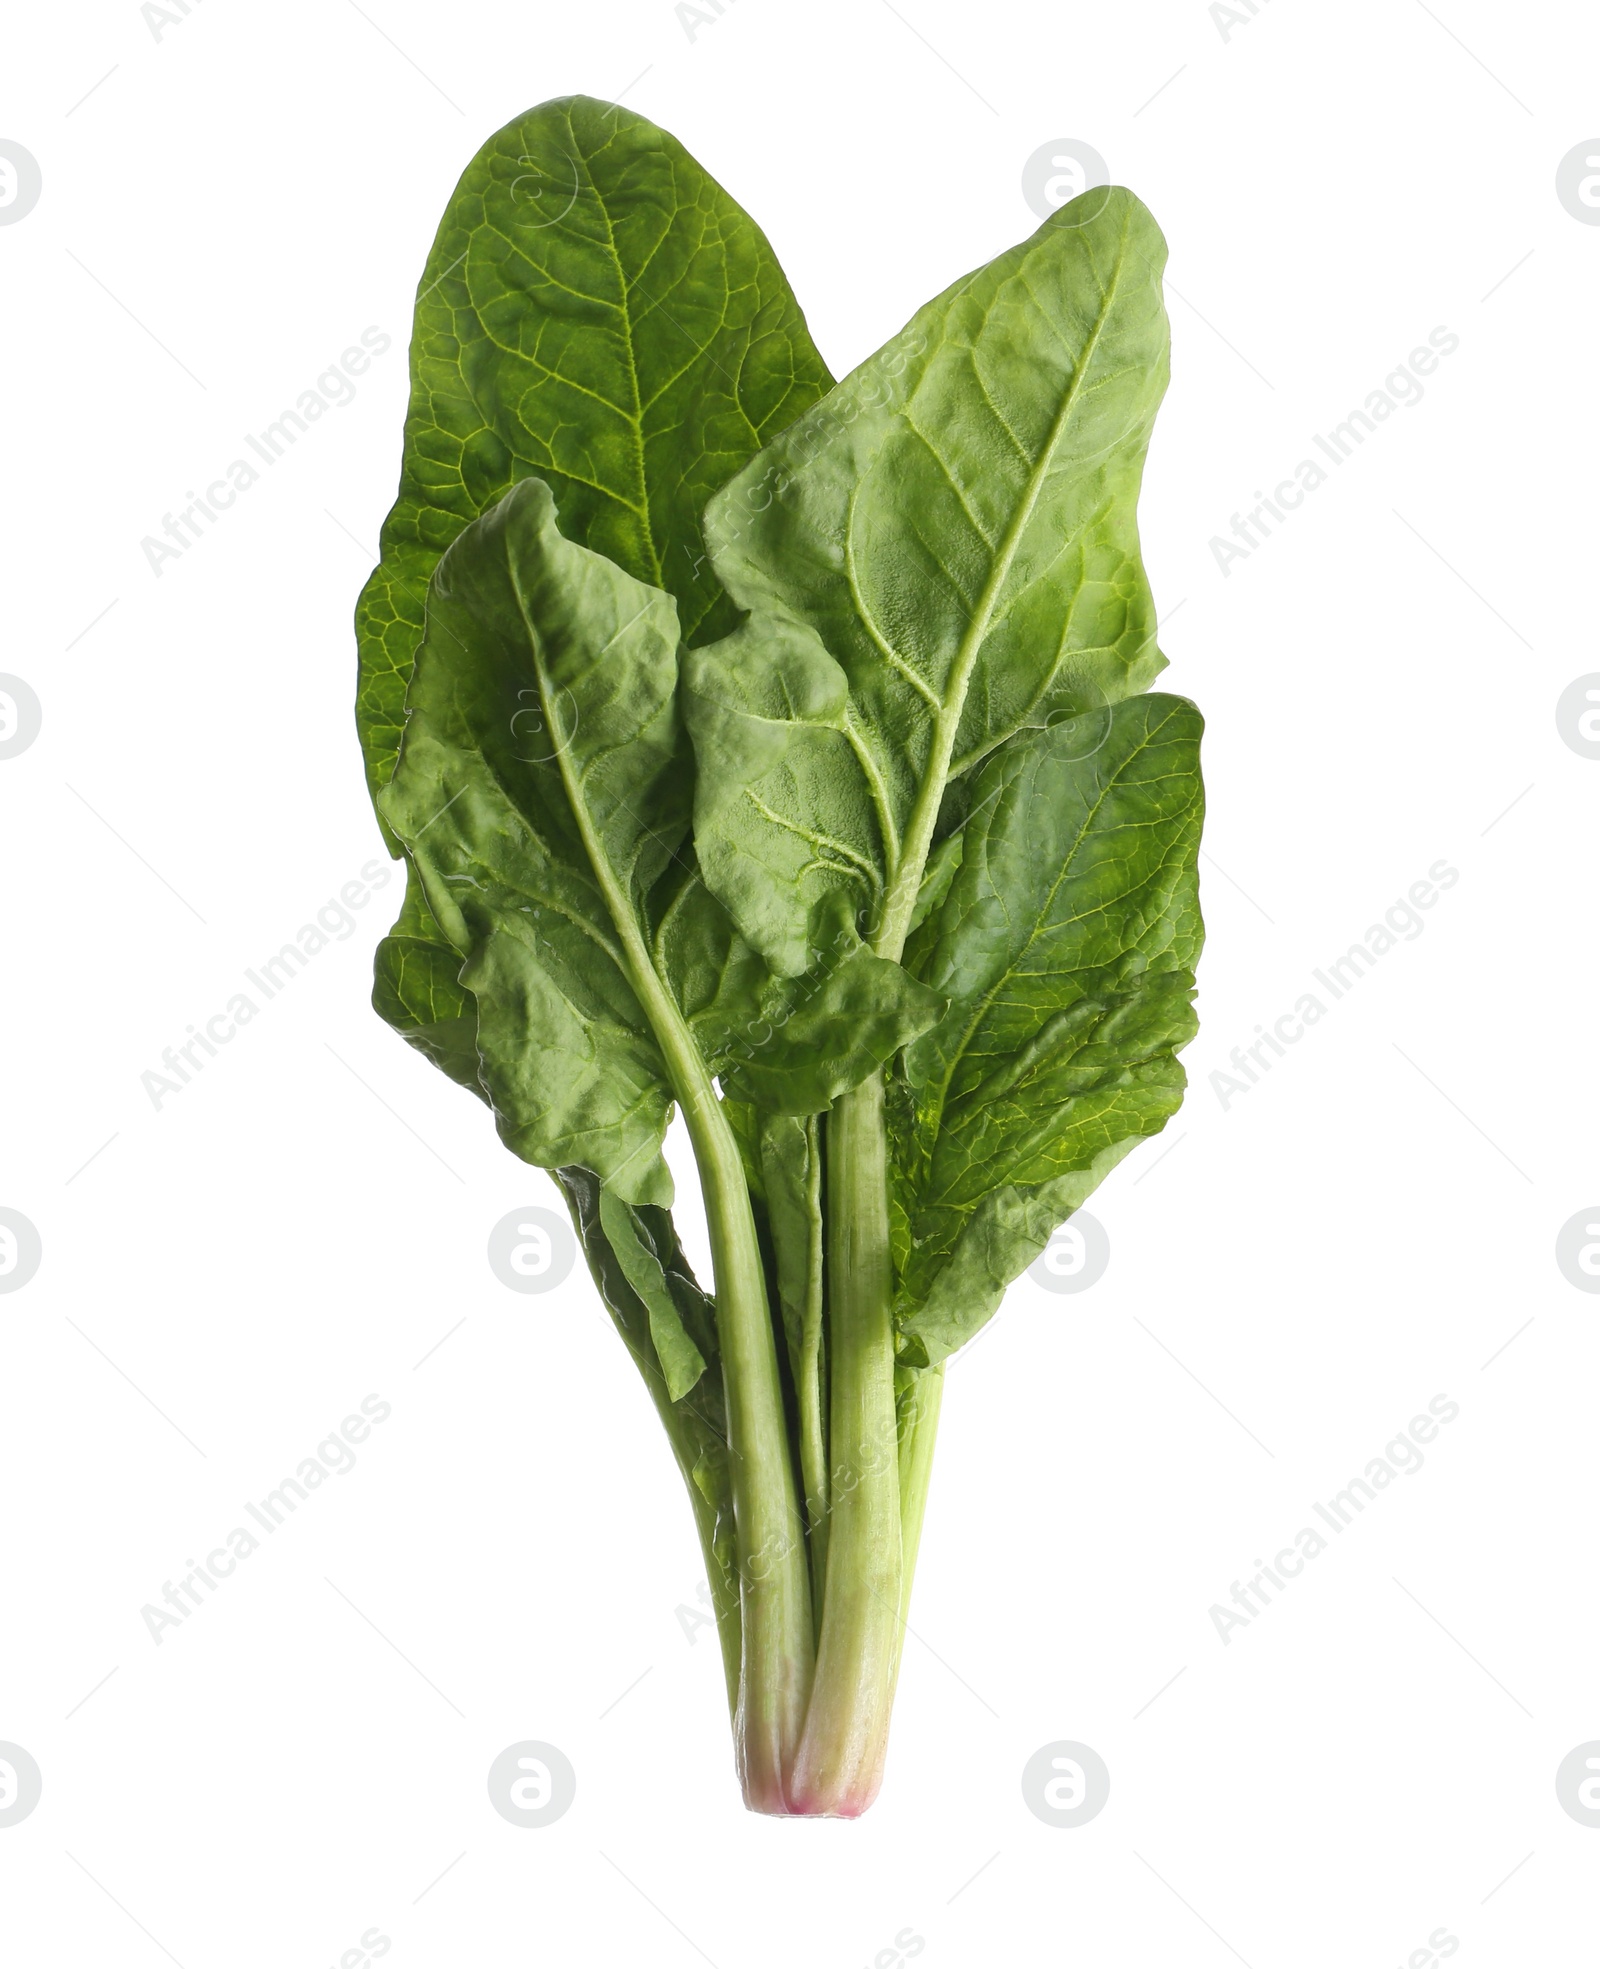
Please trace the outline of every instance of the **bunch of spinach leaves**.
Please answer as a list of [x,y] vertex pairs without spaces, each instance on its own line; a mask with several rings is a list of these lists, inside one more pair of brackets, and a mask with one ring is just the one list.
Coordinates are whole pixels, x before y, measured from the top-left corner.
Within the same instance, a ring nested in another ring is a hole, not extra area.
[[[1184,699],[1147,692],[1162,665],[1134,517],[1146,445],[1168,372],[1160,232],[1126,190],[1094,189],[924,307],[886,348],[834,385],[763,233],[668,134],[623,109],[573,97],[529,111],[485,144],[452,197],[418,290],[400,491],[358,609],[360,734],[381,826],[408,869],[402,914],[378,952],[374,1004],[386,1021],[492,1109],[502,1140],[561,1186],[598,1289],[654,1400],[687,1485],[713,1590],[746,1803],[768,1813],[857,1815],[877,1793],[947,1357],[973,1336],[1065,1217],[1180,1104],[1198,945],[1199,713]],[[713,1255],[713,1294],[696,1282],[674,1230],[662,1137],[677,1111],[695,1150]]]

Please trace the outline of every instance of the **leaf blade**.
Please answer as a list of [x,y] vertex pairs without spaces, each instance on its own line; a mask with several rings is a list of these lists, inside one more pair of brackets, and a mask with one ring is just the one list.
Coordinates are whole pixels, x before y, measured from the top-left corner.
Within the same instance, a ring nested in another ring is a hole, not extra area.
[[392,772],[432,569],[452,540],[521,478],[539,474],[556,490],[570,536],[676,597],[687,635],[723,633],[736,619],[704,556],[700,520],[706,500],[763,442],[826,389],[831,380],[762,231],[676,140],[637,113],[578,96],[551,101],[512,120],[479,150],[454,190],[419,285],[399,494],[382,530],[379,564],[358,602],[358,721],[374,796]]
[[599,1194],[599,1218],[614,1254],[631,1288],[646,1308],[651,1340],[671,1401],[680,1402],[698,1383],[706,1368],[706,1359],[689,1334],[669,1287],[666,1271],[649,1243],[633,1209],[605,1188]]
[[1139,1140],[1159,1130],[1181,1102],[1185,1079],[1174,1054],[1193,1034],[1193,970],[1202,940],[1196,859],[1204,805],[1198,764],[1202,719],[1188,700],[1154,693],[1010,742],[976,776],[958,869],[913,953],[913,970],[948,1000],[946,1017],[906,1050],[894,1151],[902,1229],[899,1299],[908,1360],[926,1366],[972,1336],[1056,1226]]
[[674,602],[559,533],[550,489],[527,478],[457,540],[438,567],[410,694],[410,721],[398,768],[379,805],[413,860],[431,911],[463,960],[462,981],[477,1002],[481,1075],[508,1146],[545,1168],[577,1163],[595,1170],[625,1203],[668,1204],[672,1187],[659,1151],[671,1098],[669,1078],[642,994],[653,982],[641,957],[643,900],[688,829],[683,740],[675,709],[677,626]]
[[695,832],[705,875],[745,934],[779,971],[804,969],[819,901],[841,886],[868,915],[879,954],[897,958],[911,923],[946,788],[1015,732],[1143,690],[1160,670],[1152,600],[1139,558],[1135,508],[1146,443],[1167,375],[1167,325],[1159,287],[1165,247],[1151,217],[1129,192],[1105,189],[1071,202],[1021,245],[956,284],[748,465],[708,509],[707,536],[719,576],[750,619],[727,640],[690,656],[685,707],[702,766]]

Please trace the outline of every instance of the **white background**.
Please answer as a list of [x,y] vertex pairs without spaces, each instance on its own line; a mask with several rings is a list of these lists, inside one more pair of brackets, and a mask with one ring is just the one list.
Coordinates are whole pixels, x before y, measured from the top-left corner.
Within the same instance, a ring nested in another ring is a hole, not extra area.
[[[9,1964],[324,1969],[377,1927],[395,1967],[548,1961],[858,1969],[912,1929],[927,1969],[1001,1961],[1390,1969],[1448,1928],[1459,1968],[1587,1959],[1600,1837],[1559,1808],[1556,1764],[1599,1732],[1595,1432],[1600,1306],[1557,1270],[1556,1232],[1595,1200],[1594,819],[1600,768],[1561,742],[1556,697],[1600,661],[1592,618],[1599,235],[1557,202],[1556,164],[1599,129],[1600,28],[1577,7],[1275,0],[1226,34],[1199,0],[1120,6],[741,0],[691,33],[669,2],[206,1],[156,36],[132,0],[84,0],[10,21],[0,131],[40,160],[43,198],[0,238],[5,298],[4,661],[43,701],[43,736],[0,768],[7,897],[4,1202],[39,1226],[44,1264],[0,1309],[0,1734],[39,1760],[43,1802],[0,1836],[0,1950]],[[369,963],[396,885],[159,1112],[139,1077],[376,856],[352,722],[352,607],[397,476],[411,295],[446,197],[480,141],[533,102],[572,91],[619,96],[678,134],[766,228],[839,375],[951,279],[1032,230],[1022,169],[1053,138],[1089,142],[1153,209],[1170,240],[1174,360],[1141,514],[1174,687],[1208,714],[1207,947],[1188,1105],[1095,1199],[1112,1263],[1090,1292],[1055,1298],[1025,1280],[951,1379],[885,1791],[860,1824],[766,1822],[739,1809],[713,1640],[684,1620],[701,1572],[689,1514],[649,1405],[581,1270],[546,1298],[507,1292],[484,1260],[489,1226],[554,1190],[498,1147],[486,1114],[370,1014]],[[395,339],[359,387],[159,579],[139,545],[372,324]],[[157,1647],[139,1613],[371,1393],[393,1405],[359,1457]],[[1208,1613],[1440,1393],[1460,1417],[1277,1602],[1224,1646]],[[1266,545],[1222,575],[1209,544],[1442,324],[1460,349]],[[1224,1108],[1208,1079],[1441,857],[1459,883],[1267,1076]],[[561,1745],[579,1773],[576,1806],[546,1831],[514,1829],[488,1806],[490,1759],[527,1737]],[[1018,1788],[1025,1759],[1058,1737],[1094,1745],[1112,1771],[1110,1805],[1079,1831],[1041,1825]]]

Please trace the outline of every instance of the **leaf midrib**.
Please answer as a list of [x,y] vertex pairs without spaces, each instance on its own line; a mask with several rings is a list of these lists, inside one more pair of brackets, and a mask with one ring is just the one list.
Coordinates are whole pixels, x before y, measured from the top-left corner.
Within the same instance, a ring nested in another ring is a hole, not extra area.
[[891,882],[881,924],[872,944],[876,954],[898,961],[902,954],[947,778],[971,676],[1026,527],[1031,520],[1080,395],[1115,300],[1126,261],[1127,218],[1124,214],[1117,257],[1090,335],[1015,512],[1003,536],[975,610],[959,646],[946,689],[943,710],[935,720],[934,744],[907,830],[905,852]]
[[505,562],[532,659],[564,789],[585,854],[621,942],[626,961],[622,969],[635,994],[663,1064],[665,1081],[689,1115],[692,1133],[697,1119],[715,1112],[716,1098],[709,1073],[688,1025],[657,965],[617,872],[598,833],[573,759],[567,731],[557,716],[556,695],[516,557],[508,552]]

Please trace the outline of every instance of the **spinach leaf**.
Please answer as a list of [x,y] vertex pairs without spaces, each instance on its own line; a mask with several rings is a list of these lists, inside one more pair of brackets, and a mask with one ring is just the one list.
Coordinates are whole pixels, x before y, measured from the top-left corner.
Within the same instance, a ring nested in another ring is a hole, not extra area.
[[399,494],[381,533],[380,562],[358,603],[358,722],[374,797],[388,780],[400,741],[406,688],[421,637],[428,585],[438,558],[460,532],[522,478],[539,474],[556,492],[568,535],[675,597],[686,637],[721,634],[737,619],[704,556],[700,518],[707,499],[772,435],[813,402],[831,382],[764,234],[676,140],[637,113],[580,96],[549,102],[511,121],[480,149],[455,189],[419,282]]
[[836,1097],[888,1062],[907,1040],[931,1026],[944,1008],[944,1000],[912,979],[901,966],[875,956],[862,942],[847,906],[823,910],[822,956],[807,975],[778,979],[736,929],[694,868],[667,901],[654,937],[655,947],[702,1053],[712,1062],[726,1096],[776,1117],[822,1113]]
[[379,807],[411,855],[433,915],[466,963],[461,978],[478,1003],[480,1068],[504,1138],[518,1154],[549,1169],[573,1162],[593,1168],[624,1202],[669,1204],[672,1184],[658,1153],[672,1094],[645,996],[662,988],[647,953],[646,898],[688,829],[681,737],[675,711],[677,624],[672,600],[559,536],[549,488],[528,478],[461,537],[439,566],[410,694],[410,718],[399,763]]
[[706,1358],[691,1337],[664,1270],[637,1213],[608,1190],[602,1188],[599,1199],[600,1222],[630,1286],[646,1308],[651,1341],[672,1401],[681,1400],[696,1384],[705,1372]]
[[406,888],[400,915],[390,933],[376,947],[372,1004],[378,1015],[456,1082],[485,1099],[478,1072],[476,1009],[469,992],[459,982],[461,959],[444,937],[428,908],[414,868],[408,862]]
[[906,1049],[891,1137],[899,1223],[898,1304],[903,1359],[925,1366],[971,1338],[1059,1223],[1138,1140],[1159,1130],[1181,1102],[1185,1080],[1173,1053],[1194,1034],[1193,971],[1201,941],[1196,862],[1203,806],[1199,766],[1200,714],[1185,700],[1156,693],[1019,737],[999,750],[977,776],[959,864],[946,896],[907,951],[907,963],[949,1002],[941,1022]]
[[1163,664],[1137,541],[1135,504],[1151,422],[1168,378],[1167,327],[1159,283],[1165,248],[1149,214],[1129,192],[1092,190],[1055,213],[1032,237],[928,303],[901,334],[756,456],[710,504],[706,529],[716,571],[749,622],[688,659],[686,708],[699,762],[694,831],[702,871],[745,935],[780,972],[804,971],[816,952],[816,905],[840,888],[863,915],[878,953],[896,959],[912,920],[948,788],[1016,731],[1101,706],[1148,686]]
[[[398,498],[382,529],[380,559],[357,604],[359,734],[374,799],[392,774],[433,571],[451,541],[520,479],[538,473],[557,490],[568,538],[600,548],[627,571],[674,594],[688,633],[718,634],[736,619],[707,562],[699,525],[705,500],[770,435],[815,400],[832,382],[762,231],[674,139],[637,113],[578,96],[543,104],[508,123],[478,151],[451,197],[419,284]],[[404,910],[378,955],[374,1008],[459,1083],[479,1092],[475,1004],[457,976],[461,961],[409,878]]]
[[546,1169],[576,1163],[595,1170],[623,1203],[669,1205],[673,1192],[659,1146],[687,1064],[703,1078],[722,1070],[777,1112],[813,1112],[881,1065],[936,1017],[943,1001],[840,927],[851,948],[814,981],[773,981],[682,856],[689,827],[691,756],[677,710],[678,636],[674,601],[559,533],[550,489],[527,478],[457,540],[436,571],[400,761],[379,807],[410,854],[432,915],[462,959],[461,981],[477,1003],[479,1071],[508,1147]]

